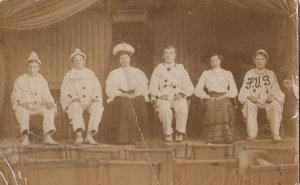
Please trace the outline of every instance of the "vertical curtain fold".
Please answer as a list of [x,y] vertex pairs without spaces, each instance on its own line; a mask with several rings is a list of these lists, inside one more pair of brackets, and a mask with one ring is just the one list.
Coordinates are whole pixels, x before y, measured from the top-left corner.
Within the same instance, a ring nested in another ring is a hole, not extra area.
[[249,10],[258,11],[271,14],[271,15],[278,16],[278,24],[279,34],[277,38],[278,42],[274,61],[275,59],[277,62],[276,67],[281,70],[282,75],[290,74],[298,76],[297,49],[297,0],[226,0],[226,1],[235,5]]
[[33,1],[5,0],[0,3],[0,28],[9,29],[22,30],[40,28],[56,23],[73,15],[89,7],[93,4],[100,0],[45,0]]
[[228,2],[241,7],[254,10],[259,10],[265,12],[271,13],[276,15],[280,15],[286,17],[291,17],[295,15],[296,13],[296,8],[297,4],[296,0],[225,0]]

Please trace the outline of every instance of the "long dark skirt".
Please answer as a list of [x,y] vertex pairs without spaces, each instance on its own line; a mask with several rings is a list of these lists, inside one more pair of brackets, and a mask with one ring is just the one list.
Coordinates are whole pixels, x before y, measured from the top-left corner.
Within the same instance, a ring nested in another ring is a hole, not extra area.
[[148,114],[147,105],[145,101],[143,96],[138,96],[137,98],[131,99],[123,97],[116,97],[106,108],[103,114],[102,120],[99,131],[101,140],[107,143],[124,144],[130,144],[138,142],[142,140],[142,133],[146,138],[149,135],[147,130],[148,128]]
[[230,98],[226,98],[218,101],[204,100],[204,118],[203,122],[204,128],[204,132],[208,143],[229,143],[233,141],[233,134],[235,118],[235,110]]

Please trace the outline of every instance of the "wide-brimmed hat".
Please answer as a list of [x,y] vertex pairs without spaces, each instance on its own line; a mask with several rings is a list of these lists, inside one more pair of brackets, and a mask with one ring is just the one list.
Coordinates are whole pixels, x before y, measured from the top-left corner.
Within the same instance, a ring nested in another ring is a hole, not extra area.
[[130,57],[135,51],[135,50],[131,45],[124,42],[119,44],[118,44],[115,46],[114,47],[112,51],[112,54],[116,56],[117,56],[123,53],[128,54],[129,54]]

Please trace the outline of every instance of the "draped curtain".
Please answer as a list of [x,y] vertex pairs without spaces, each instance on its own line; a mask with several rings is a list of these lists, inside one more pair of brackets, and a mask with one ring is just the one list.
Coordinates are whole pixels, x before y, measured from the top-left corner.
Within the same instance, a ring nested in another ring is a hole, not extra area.
[[228,2],[243,8],[254,11],[258,11],[270,14],[278,17],[278,21],[279,33],[277,39],[278,39],[277,50],[275,56],[278,61],[274,67],[281,70],[282,76],[286,77],[286,75],[294,75],[298,76],[297,49],[297,1],[295,0],[225,0]]
[[73,15],[76,13],[86,9],[94,3],[100,0],[27,0],[23,1],[17,0],[4,0],[0,2],[0,28],[19,30],[23,30],[30,29],[40,28],[56,23]]
[[296,7],[297,3],[296,0],[225,0],[228,2],[232,3],[241,7],[250,9],[254,10],[258,10],[271,13],[276,15],[280,15],[286,17],[292,17],[296,15]]

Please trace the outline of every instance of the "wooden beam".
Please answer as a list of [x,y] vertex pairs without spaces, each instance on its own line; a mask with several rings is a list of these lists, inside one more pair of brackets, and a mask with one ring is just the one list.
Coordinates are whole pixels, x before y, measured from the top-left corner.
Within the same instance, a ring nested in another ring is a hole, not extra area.
[[109,15],[111,13],[112,5],[111,6],[112,2],[111,1],[113,0],[104,0],[104,3],[103,1],[105,9]]
[[131,8],[141,8],[150,9],[152,8],[159,9],[161,5],[162,0],[106,0],[111,2],[111,5],[112,9],[121,9],[126,8],[124,9]]

